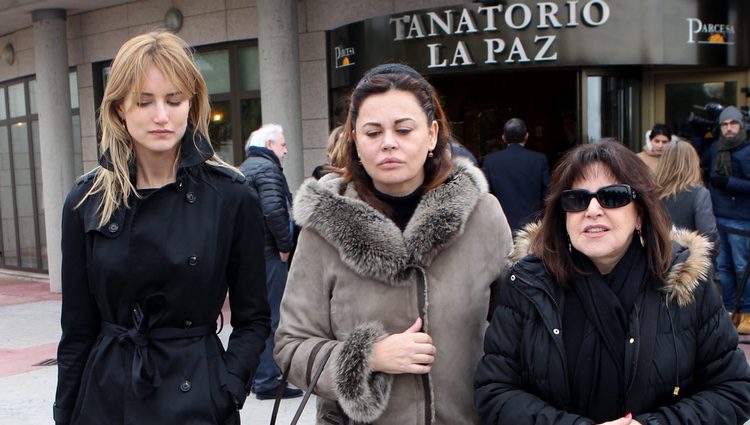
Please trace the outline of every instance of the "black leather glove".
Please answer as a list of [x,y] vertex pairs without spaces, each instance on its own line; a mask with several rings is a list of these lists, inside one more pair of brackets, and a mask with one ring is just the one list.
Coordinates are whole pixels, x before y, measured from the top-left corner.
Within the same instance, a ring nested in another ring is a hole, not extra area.
[[712,186],[723,189],[727,186],[729,178],[728,176],[714,175],[710,179]]

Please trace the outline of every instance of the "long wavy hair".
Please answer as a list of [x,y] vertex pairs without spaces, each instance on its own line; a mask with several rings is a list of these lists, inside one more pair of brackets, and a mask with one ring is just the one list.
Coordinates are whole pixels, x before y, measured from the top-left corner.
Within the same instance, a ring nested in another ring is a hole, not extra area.
[[[106,224],[119,207],[130,208],[129,196],[138,194],[129,174],[129,163],[134,160],[133,141],[123,121],[117,111],[129,94],[137,99],[142,90],[145,78],[151,65],[156,66],[181,93],[189,94],[190,109],[188,116],[188,128],[192,128],[193,135],[200,134],[208,140],[208,127],[210,115],[210,107],[207,88],[204,80],[194,61],[193,53],[188,45],[179,37],[166,31],[156,31],[134,37],[124,43],[114,58],[99,113],[102,137],[100,149],[107,154],[112,170],[99,166],[92,186],[78,205],[80,206],[87,198],[101,193],[98,209],[100,215],[99,226]],[[207,162],[215,166],[234,168],[214,154]],[[180,156],[179,151],[174,166],[176,170]]]
[[358,160],[353,134],[361,105],[369,96],[395,90],[405,91],[413,94],[425,113],[428,126],[435,120],[438,124],[437,142],[431,158],[426,158],[424,165],[425,180],[424,185],[425,191],[433,190],[447,179],[453,168],[449,143],[451,135],[449,124],[433,87],[425,80],[423,76],[410,67],[399,64],[384,64],[369,70],[358,83],[351,94],[348,114],[341,137],[341,172],[347,182],[351,182],[361,199],[385,214],[390,215],[387,206],[374,195],[372,180]]
[[654,177],[657,193],[660,199],[676,195],[678,192],[703,185],[702,176],[700,166],[700,160],[697,152],[691,144],[682,140],[677,140],[667,146],[657,167]]
[[544,215],[540,223],[540,228],[531,242],[530,248],[532,253],[540,259],[559,285],[568,288],[573,276],[586,273],[576,265],[568,246],[569,242],[566,226],[566,212],[562,210],[560,203],[562,191],[570,189],[575,181],[585,175],[591,167],[598,164],[618,182],[630,185],[638,193],[635,202],[636,209],[642,221],[641,231],[644,239],[649,274],[653,279],[663,280],[671,262],[670,220],[654,189],[647,166],[631,151],[619,143],[613,141],[580,145],[568,151],[554,171],[549,194],[545,203]]

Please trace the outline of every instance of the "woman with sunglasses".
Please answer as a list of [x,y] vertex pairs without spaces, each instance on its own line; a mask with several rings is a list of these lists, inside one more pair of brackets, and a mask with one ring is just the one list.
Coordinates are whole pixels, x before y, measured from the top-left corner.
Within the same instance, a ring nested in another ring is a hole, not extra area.
[[742,351],[737,348],[738,338],[713,285],[705,283],[710,264],[708,240],[694,232],[670,231],[667,215],[653,190],[647,166],[621,144],[609,143],[580,145],[568,152],[556,169],[541,223],[529,225],[519,234],[512,256],[512,268],[485,338],[485,354],[475,374],[475,403],[483,424],[606,424],[610,425],[723,424],[743,424],[750,416],[750,369]]

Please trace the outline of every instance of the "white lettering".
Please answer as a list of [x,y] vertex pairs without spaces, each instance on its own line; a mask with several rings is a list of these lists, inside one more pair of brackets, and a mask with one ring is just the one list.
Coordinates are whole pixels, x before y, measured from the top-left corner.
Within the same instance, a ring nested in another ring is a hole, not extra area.
[[494,55],[502,53],[505,47],[505,43],[504,40],[497,38],[492,39],[485,39],[484,42],[486,43],[487,51],[487,58],[484,64],[493,64],[498,63]]
[[[456,34],[471,33],[479,32],[478,31],[471,15],[468,10],[464,8],[462,11],[460,19],[455,32]],[[466,30],[462,29],[462,27],[466,27]]]
[[511,63],[515,62],[512,56],[516,55],[519,57],[518,62],[530,62],[530,60],[526,54],[520,39],[517,36],[514,40],[513,44],[507,58],[505,62],[507,63]]
[[429,36],[437,36],[436,26],[440,28],[446,36],[452,34],[453,18],[453,10],[444,10],[445,20],[442,20],[438,14],[434,12],[428,12],[428,16],[430,19],[430,31]]
[[544,56],[548,51],[554,42],[557,36],[535,36],[535,44],[542,40],[546,42],[541,46],[534,59],[536,61],[552,61],[557,60],[557,52],[549,56]]
[[487,22],[484,28],[484,32],[492,31],[496,31],[497,27],[495,25],[495,13],[498,13],[502,12],[503,5],[498,5],[496,6],[491,6],[487,7],[481,6],[478,9],[478,13],[482,13],[487,12]]
[[566,3],[568,10],[568,22],[565,27],[578,27],[579,24],[577,20],[577,6],[578,0],[571,0]]
[[[421,38],[425,38],[424,29],[421,20],[418,15],[412,15],[411,23],[406,39]],[[412,35],[415,33],[417,35]]]
[[[530,8],[526,5],[522,3],[517,3],[512,5],[506,10],[505,15],[505,21],[507,26],[513,29],[523,29],[527,27],[531,22],[532,16]],[[516,9],[520,9],[522,11],[523,17],[521,24],[515,24],[513,20],[513,16]]]
[[[609,6],[604,1],[600,0],[592,0],[584,6],[582,13],[584,22],[590,26],[598,26],[602,25],[607,22],[609,18],[610,12]],[[600,17],[598,21],[595,21],[592,17],[592,13],[591,9],[596,5],[598,5],[600,10]]]
[[441,43],[437,43],[433,44],[428,44],[429,51],[430,55],[430,63],[427,68],[447,67],[447,59],[443,59],[443,60],[439,62],[440,54],[439,48],[443,47]]
[[[456,47],[453,60],[449,66],[460,66],[473,65],[474,63],[472,59],[464,42],[463,41],[459,41]],[[458,63],[460,59],[461,63]]]
[[551,26],[546,22],[549,20],[554,28],[558,28],[562,27],[556,16],[559,9],[557,4],[549,2],[542,2],[537,5],[539,9],[539,24],[537,28],[548,28]]
[[694,38],[694,34],[696,34],[700,32],[702,25],[702,24],[701,20],[694,18],[687,18],[687,20],[689,24],[689,36],[688,43],[696,43],[695,39]]
[[396,34],[393,41],[399,41],[405,39],[405,20],[409,19],[408,14],[399,18],[391,18],[389,23],[394,24],[395,22],[395,29]]

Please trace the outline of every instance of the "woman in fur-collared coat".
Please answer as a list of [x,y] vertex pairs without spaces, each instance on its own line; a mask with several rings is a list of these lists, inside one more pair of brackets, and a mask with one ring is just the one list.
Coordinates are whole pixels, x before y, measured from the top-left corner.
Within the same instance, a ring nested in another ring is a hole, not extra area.
[[305,389],[328,349],[332,353],[314,390],[319,395],[317,424],[338,423],[344,416],[358,423],[413,425],[440,424],[460,425],[477,423],[472,403],[472,373],[482,353],[481,343],[490,307],[491,287],[504,276],[511,244],[510,230],[497,200],[490,195],[482,172],[464,159],[451,160],[446,121],[432,87],[413,69],[400,65],[382,65],[365,75],[353,92],[345,133],[347,148],[345,169],[305,183],[295,197],[295,220],[303,227],[282,303],[280,324],[276,336],[275,358],[282,369],[289,369],[289,381]]

